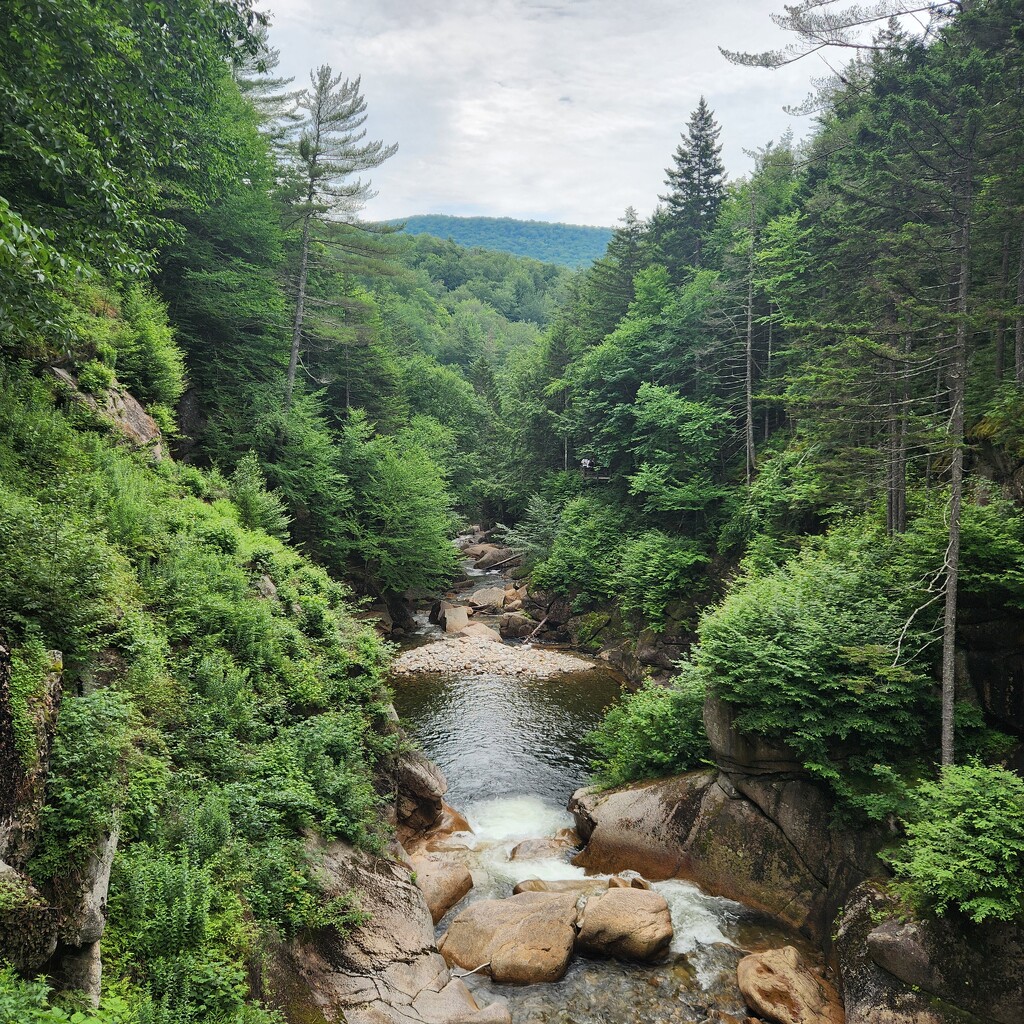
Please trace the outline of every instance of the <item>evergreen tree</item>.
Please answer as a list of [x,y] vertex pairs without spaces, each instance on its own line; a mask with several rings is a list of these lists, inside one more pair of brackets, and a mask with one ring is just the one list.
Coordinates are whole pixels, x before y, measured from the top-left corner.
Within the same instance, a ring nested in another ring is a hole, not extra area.
[[296,288],[291,350],[286,387],[286,408],[290,408],[303,335],[310,250],[315,222],[330,219],[353,220],[366,200],[374,196],[369,183],[351,175],[378,166],[396,152],[397,145],[385,146],[381,140],[365,142],[366,102],[360,91],[361,79],[352,81],[334,73],[329,65],[321,65],[311,76],[311,86],[300,95],[297,107],[306,114],[296,149],[296,169],[301,178],[301,197],[298,208],[302,228]]
[[667,169],[665,183],[670,187],[667,195],[659,197],[666,204],[660,218],[660,241],[665,261],[675,276],[686,266],[701,267],[703,240],[714,224],[724,196],[725,171],[721,161],[720,128],[703,96],[687,124],[687,130],[673,156],[673,165]]

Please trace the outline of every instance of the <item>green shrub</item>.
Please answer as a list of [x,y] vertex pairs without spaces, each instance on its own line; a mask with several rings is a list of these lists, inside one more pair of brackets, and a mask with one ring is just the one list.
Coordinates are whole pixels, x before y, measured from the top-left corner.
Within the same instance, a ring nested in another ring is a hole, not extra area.
[[125,295],[121,308],[126,327],[117,337],[117,369],[119,378],[138,399],[146,404],[155,403],[166,408],[174,408],[186,387],[184,358],[174,339],[173,331],[168,322],[166,308],[161,300],[142,286],[135,285]]
[[662,776],[692,769],[700,765],[710,754],[703,723],[704,684],[692,665],[686,665],[680,675],[667,687],[650,684],[627,696],[608,711],[600,726],[586,737],[595,752],[593,764],[596,783],[605,788],[638,779]]
[[66,1009],[50,1005],[50,988],[43,981],[21,979],[10,966],[0,965],[0,1024],[139,1024],[138,1009],[129,1006],[126,1000],[116,995],[105,995],[99,1008],[76,1008]]
[[[844,800],[876,816],[896,808],[882,806],[872,793],[878,785],[874,766],[919,756],[930,723],[936,721],[932,683],[923,664],[907,658],[922,649],[920,633],[907,637],[897,658],[897,646],[907,613],[878,586],[885,576],[887,552],[883,543],[859,527],[833,532],[822,547],[809,548],[766,576],[747,578],[702,620],[695,660],[714,694],[736,708],[736,728],[786,745],[795,750],[808,771],[824,781]],[[912,585],[905,585],[904,601],[915,597]]]
[[623,545],[621,557],[622,611],[637,616],[657,630],[663,626],[666,609],[669,603],[686,596],[693,590],[700,571],[709,561],[709,557],[696,542],[686,538],[674,537],[659,531],[648,531],[630,539]]
[[976,762],[943,768],[939,780],[922,783],[914,795],[913,812],[905,823],[907,842],[889,855],[904,893],[920,908],[941,915],[954,907],[975,922],[1024,918],[1024,779],[1003,768],[986,766]]
[[115,380],[114,369],[97,360],[90,360],[80,367],[77,372],[77,381],[81,389],[96,397],[103,397],[113,385]]
[[576,594],[580,603],[606,600],[620,593],[621,544],[625,528],[625,515],[622,510],[589,497],[581,497],[569,502],[562,511],[558,532],[550,557],[536,567],[532,578],[537,585],[565,594]]
[[247,528],[261,530],[277,538],[286,539],[289,517],[280,496],[266,490],[266,479],[255,453],[250,452],[240,459],[230,479],[229,488],[230,497],[238,510],[240,520]]

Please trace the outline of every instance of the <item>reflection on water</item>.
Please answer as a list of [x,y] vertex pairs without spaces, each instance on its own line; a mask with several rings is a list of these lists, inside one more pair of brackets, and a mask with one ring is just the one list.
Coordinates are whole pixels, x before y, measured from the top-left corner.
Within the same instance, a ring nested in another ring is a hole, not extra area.
[[472,802],[506,795],[533,794],[563,808],[572,790],[587,783],[590,759],[582,737],[599,723],[604,709],[619,699],[620,682],[610,671],[598,668],[592,671],[542,680],[489,676],[442,678],[434,676],[405,677],[396,681],[395,707],[424,751],[441,767],[449,781],[449,802],[460,809]]

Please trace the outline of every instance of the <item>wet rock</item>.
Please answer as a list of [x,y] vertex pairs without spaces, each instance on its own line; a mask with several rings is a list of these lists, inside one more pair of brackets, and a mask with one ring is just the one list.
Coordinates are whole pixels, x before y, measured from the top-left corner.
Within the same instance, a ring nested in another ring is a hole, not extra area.
[[594,956],[648,962],[660,959],[667,952],[673,936],[673,929],[667,901],[659,893],[640,889],[615,887],[588,897],[578,924],[577,948],[581,952]]
[[447,790],[447,782],[440,770],[421,753],[413,748],[403,752],[396,768],[395,779],[397,791],[396,810],[400,840],[431,828],[439,823],[442,812],[443,797]]
[[363,853],[341,842],[319,848],[322,875],[329,895],[357,891],[367,920],[344,938],[330,927],[304,933],[279,949],[269,970],[269,1000],[291,1020],[343,1020],[350,1024],[509,1024],[510,1018],[504,1008],[481,1010],[462,981],[453,978],[434,944],[432,920],[422,893],[411,881],[405,866]]
[[645,879],[635,871],[625,871],[620,874],[611,877],[608,881],[608,888],[627,888],[649,890],[652,888],[651,883]]
[[651,782],[638,783],[603,793],[590,789],[578,790],[571,799],[568,808],[575,818],[577,831],[588,846],[572,862],[591,871],[610,873],[631,869],[654,881],[683,875],[688,862],[684,847],[691,828],[698,814],[704,794],[714,781],[715,772],[702,771]]
[[563,893],[573,893],[578,894],[599,892],[607,888],[609,884],[604,880],[599,878],[587,879],[545,880],[533,878],[520,881],[513,889],[513,894],[524,892]]
[[505,589],[496,586],[479,589],[468,596],[469,603],[475,608],[500,610],[505,604]]
[[806,967],[798,951],[791,945],[780,949],[773,949],[743,957],[737,967],[737,978],[740,989],[748,1005],[762,1018],[775,1024],[844,1024],[844,1013],[838,993],[833,985]]
[[446,600],[439,600],[432,603],[428,617],[428,621],[432,624],[440,624],[444,613],[455,606],[453,603]]
[[563,858],[571,851],[577,848],[580,844],[579,836],[574,829],[562,829],[552,837],[529,839],[520,843],[510,851],[509,859],[513,861],[522,860],[532,860],[554,858]]
[[836,942],[850,1024],[880,1020],[897,1024],[960,1024],[966,1015],[998,1024],[1018,1024],[1024,1020],[1024,975],[1019,968],[1024,961],[1024,927],[1014,922],[987,922],[980,926],[954,916],[931,921],[908,917],[905,909],[875,885],[863,884],[851,894],[841,919]]
[[517,564],[522,560],[511,549],[497,545],[483,545],[487,550],[474,561],[474,568],[481,569],[486,569],[501,565],[510,565]]
[[573,951],[577,913],[575,894],[524,892],[502,900],[484,900],[473,904],[458,914],[438,945],[447,963],[472,971],[484,965],[484,971],[496,980],[522,984],[557,981],[565,975]]
[[472,876],[468,868],[449,857],[443,857],[436,854],[419,854],[410,857],[410,865],[414,873],[415,884],[424,894],[434,924],[438,923],[450,909],[463,899],[473,886]]

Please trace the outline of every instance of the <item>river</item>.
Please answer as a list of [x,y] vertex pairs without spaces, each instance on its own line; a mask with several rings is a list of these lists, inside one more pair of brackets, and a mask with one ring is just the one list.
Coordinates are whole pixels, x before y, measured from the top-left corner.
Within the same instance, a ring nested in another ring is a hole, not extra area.
[[[395,681],[395,708],[422,749],[445,773],[449,781],[448,801],[467,817],[475,834],[461,837],[453,854],[466,861],[474,876],[474,889],[437,927],[438,936],[447,929],[448,920],[473,900],[509,896],[515,884],[527,878],[563,879],[584,877],[584,872],[563,859],[509,860],[509,852],[523,839],[550,836],[574,823],[565,808],[571,793],[588,781],[588,758],[584,738],[620,694],[620,679],[604,665],[590,671],[543,679],[489,675],[399,677]],[[465,978],[481,1006],[500,999],[508,1004],[515,1024],[693,1024],[722,1019],[712,1012],[723,1011],[743,1020],[747,1015],[735,981],[735,966],[743,951],[794,943],[794,937],[771,926],[732,901],[710,896],[684,880],[654,883],[670,905],[675,935],[668,961],[652,966],[577,958],[562,981],[551,985],[499,986],[482,974]],[[417,644],[437,640],[437,631],[422,616]],[[480,587],[502,582],[496,573],[478,573],[475,582]]]

